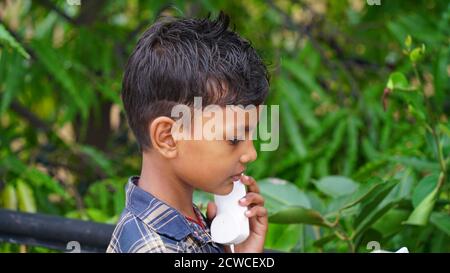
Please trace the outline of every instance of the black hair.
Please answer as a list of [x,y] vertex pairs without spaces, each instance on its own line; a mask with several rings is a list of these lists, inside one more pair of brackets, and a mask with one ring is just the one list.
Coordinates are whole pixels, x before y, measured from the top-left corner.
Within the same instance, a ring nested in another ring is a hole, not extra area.
[[137,140],[141,151],[152,147],[148,131],[150,121],[159,116],[170,116],[172,107],[178,104],[193,105],[194,97],[202,97],[202,105],[216,104],[220,106],[233,105],[261,105],[267,97],[269,86],[269,76],[265,65],[251,44],[229,28],[229,17],[221,12],[215,20],[211,20],[209,16],[203,19],[163,17],[147,29],[139,40],[126,65],[122,87],[122,98],[128,122]]

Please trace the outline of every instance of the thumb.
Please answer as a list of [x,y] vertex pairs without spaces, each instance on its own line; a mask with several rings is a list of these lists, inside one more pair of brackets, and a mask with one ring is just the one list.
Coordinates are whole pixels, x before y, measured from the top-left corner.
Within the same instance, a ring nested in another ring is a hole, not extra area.
[[213,220],[214,216],[215,217],[217,210],[216,204],[213,202],[208,202],[207,207],[207,217],[209,220]]

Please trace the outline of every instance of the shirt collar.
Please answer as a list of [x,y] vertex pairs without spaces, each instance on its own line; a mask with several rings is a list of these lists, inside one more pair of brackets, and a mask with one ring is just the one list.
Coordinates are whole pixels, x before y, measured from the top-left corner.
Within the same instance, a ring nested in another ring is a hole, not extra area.
[[177,240],[181,240],[191,234],[199,240],[205,243],[212,241],[210,235],[209,228],[203,216],[197,206],[193,204],[197,214],[202,216],[200,220],[202,221],[206,228],[203,232],[196,224],[191,223],[177,210],[154,196],[150,193],[145,191],[136,185],[140,176],[133,176],[129,178],[126,188],[126,207],[135,215],[159,234],[171,237]]

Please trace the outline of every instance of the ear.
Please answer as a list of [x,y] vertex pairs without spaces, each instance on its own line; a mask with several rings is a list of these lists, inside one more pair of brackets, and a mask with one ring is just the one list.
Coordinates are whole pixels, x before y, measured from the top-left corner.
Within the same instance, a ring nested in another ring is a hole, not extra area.
[[177,149],[176,142],[172,134],[172,127],[175,123],[175,121],[168,117],[162,116],[156,118],[151,122],[149,130],[149,134],[151,139],[152,144],[152,148],[156,150],[163,156],[167,158],[173,158],[177,156]]

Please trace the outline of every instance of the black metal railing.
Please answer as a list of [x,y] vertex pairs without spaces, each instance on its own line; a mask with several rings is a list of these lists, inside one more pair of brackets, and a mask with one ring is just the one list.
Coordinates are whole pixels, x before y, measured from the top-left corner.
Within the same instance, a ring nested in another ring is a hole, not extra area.
[[[105,224],[61,217],[36,213],[26,213],[9,210],[0,209],[0,242],[6,242],[31,246],[40,246],[52,249],[69,252],[105,252],[108,245],[115,226],[110,224]],[[265,253],[279,252],[269,249],[265,249]]]
[[42,214],[36,213],[26,213],[2,209],[0,209],[0,241],[31,246],[42,246],[47,248],[65,251],[77,251],[77,244],[79,252],[105,252],[115,225],[98,223]]

